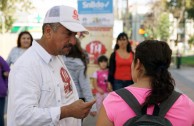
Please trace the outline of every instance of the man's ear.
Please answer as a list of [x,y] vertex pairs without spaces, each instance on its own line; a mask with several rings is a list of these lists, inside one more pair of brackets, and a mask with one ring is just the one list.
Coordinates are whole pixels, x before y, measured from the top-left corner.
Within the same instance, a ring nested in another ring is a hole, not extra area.
[[44,33],[45,35],[48,39],[51,38],[52,27],[51,29],[50,25],[46,25],[44,29]]

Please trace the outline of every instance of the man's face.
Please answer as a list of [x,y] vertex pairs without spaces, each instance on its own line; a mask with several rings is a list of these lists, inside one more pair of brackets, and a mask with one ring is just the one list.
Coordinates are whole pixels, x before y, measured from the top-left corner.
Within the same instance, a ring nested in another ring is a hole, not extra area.
[[68,54],[70,51],[73,45],[71,44],[73,43],[70,43],[65,46],[64,47],[62,51],[61,55],[68,55]]
[[59,28],[55,31],[53,31],[52,38],[52,45],[54,46],[52,46],[54,53],[54,55],[67,54],[68,54],[68,53],[70,50],[70,41],[73,41],[75,38],[76,33],[70,31],[64,27],[63,26],[59,26]]

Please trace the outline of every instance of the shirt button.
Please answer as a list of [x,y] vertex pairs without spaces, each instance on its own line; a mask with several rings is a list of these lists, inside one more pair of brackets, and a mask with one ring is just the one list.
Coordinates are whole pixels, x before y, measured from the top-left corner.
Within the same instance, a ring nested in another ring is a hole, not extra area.
[[60,100],[57,101],[60,103]]
[[59,84],[57,84],[57,87],[59,87]]

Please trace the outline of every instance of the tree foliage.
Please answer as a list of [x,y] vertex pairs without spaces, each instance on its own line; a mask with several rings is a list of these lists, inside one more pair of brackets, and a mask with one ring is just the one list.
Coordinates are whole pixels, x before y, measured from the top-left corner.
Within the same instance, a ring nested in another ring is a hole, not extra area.
[[191,48],[192,45],[194,45],[194,35],[192,35],[192,37],[191,35],[188,41],[188,42]]
[[[178,22],[184,21],[184,18],[189,18],[194,19],[194,4],[193,0],[170,0],[168,3],[167,0],[166,1],[166,7],[169,11],[171,13],[175,16],[174,17],[178,19]],[[189,15],[184,15],[187,13]]]
[[159,20],[157,28],[159,35],[158,33],[159,38],[165,41],[167,41],[168,37],[169,39],[170,34],[169,29],[170,25],[169,14],[167,13],[162,13],[159,18]]
[[187,0],[186,3],[186,10],[188,14],[188,18],[194,19],[194,2],[190,0]]
[[0,32],[2,32],[2,25],[4,25],[5,31],[3,32],[6,32],[10,30],[12,26],[16,19],[15,13],[16,14],[18,12],[23,11],[27,12],[32,9],[33,9],[33,6],[30,0],[0,0],[1,1],[0,4],[0,18],[1,16],[0,23]]
[[[167,11],[168,9],[170,13],[172,13],[175,18],[177,18],[177,23],[176,27],[180,27],[181,25],[179,24],[183,23],[181,24],[185,24],[186,19],[191,18],[189,19],[194,19],[194,4],[193,0],[171,0],[168,2],[166,2]],[[192,43],[193,41],[193,37],[189,36],[191,37],[189,41],[188,39],[188,43]]]
[[154,1],[156,2],[152,3],[152,7],[151,12],[147,14],[143,24],[144,24],[146,32],[148,35],[148,39],[158,39],[167,40],[167,39],[169,36],[169,28],[170,24],[168,12],[166,12],[166,7],[165,9],[166,4],[164,0],[160,0],[162,1]]

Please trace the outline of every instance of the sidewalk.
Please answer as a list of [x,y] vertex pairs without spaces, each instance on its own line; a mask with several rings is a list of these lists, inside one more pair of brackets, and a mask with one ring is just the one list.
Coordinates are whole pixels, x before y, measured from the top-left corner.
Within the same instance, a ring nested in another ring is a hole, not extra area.
[[176,85],[177,90],[181,90],[179,91],[185,94],[189,97],[194,101],[194,67],[184,67],[182,65],[180,69],[172,68],[170,68],[170,72],[171,72],[173,78],[174,78]]

